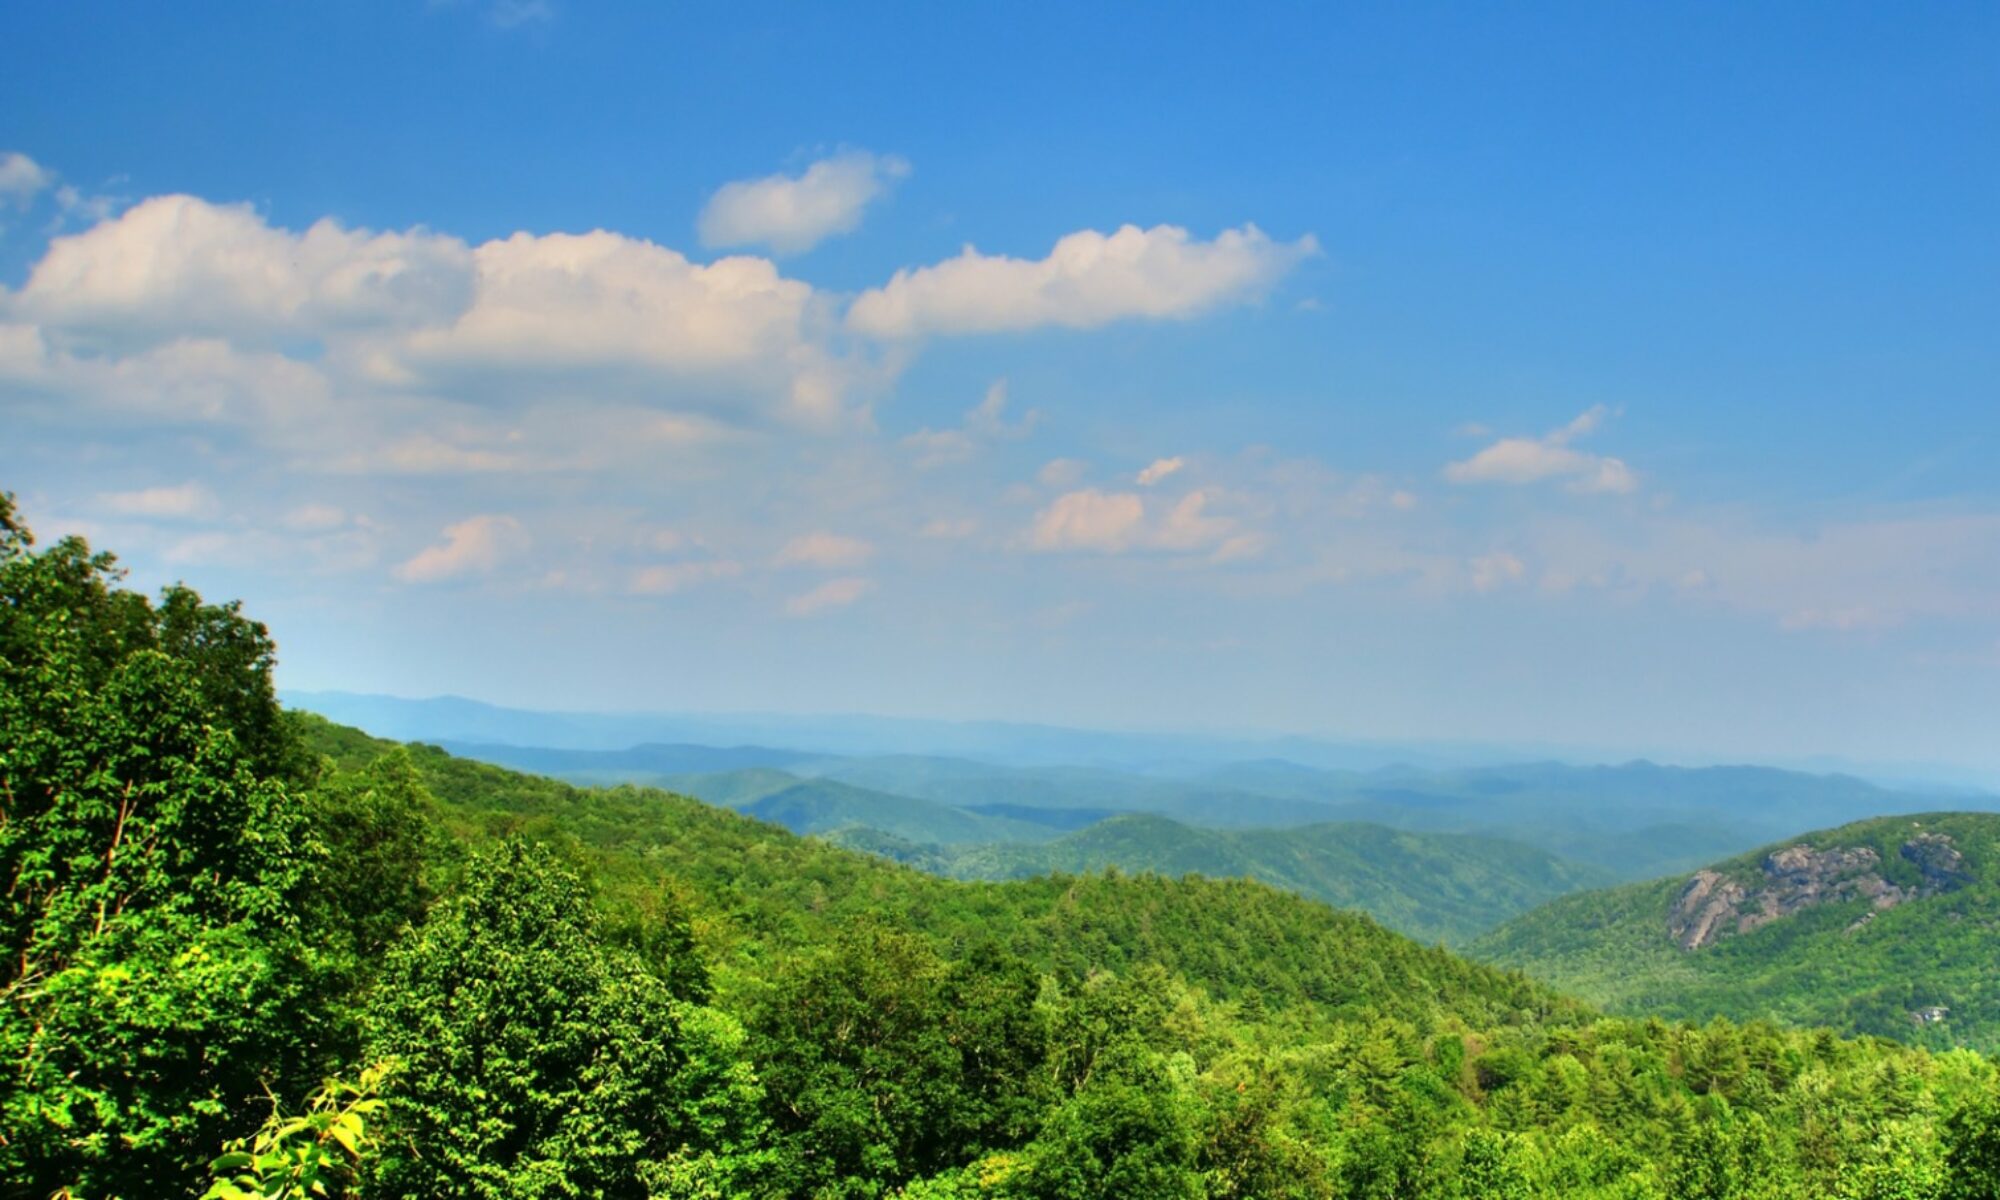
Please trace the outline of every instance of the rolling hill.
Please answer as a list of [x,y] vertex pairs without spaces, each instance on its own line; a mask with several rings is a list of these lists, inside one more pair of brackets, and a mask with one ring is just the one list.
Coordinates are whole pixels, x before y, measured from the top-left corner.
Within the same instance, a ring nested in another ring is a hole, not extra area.
[[[1526,844],[1628,881],[1688,870],[1797,832],[1893,813],[2000,808],[2000,798],[1975,792],[1946,796],[1885,788],[1858,778],[1739,766],[1681,768],[1640,761],[1604,767],[1535,762],[1449,771],[1396,767],[1364,772],[1327,769],[1269,758],[1138,771],[1086,765],[1011,764],[932,754],[845,757],[766,746],[642,745],[623,750],[553,749],[486,743],[446,743],[467,756],[586,784],[628,782],[665,787],[731,806],[807,780],[828,781],[873,794],[833,791],[813,797],[797,830],[816,833],[860,825],[919,843],[1040,840],[1025,830],[970,832],[964,815],[995,816],[1062,831],[1120,812],[1153,813],[1194,827],[1243,830],[1360,821],[1411,831],[1481,835]],[[892,796],[957,810],[956,817],[907,803],[892,823],[871,815],[893,811]]]
[[954,881],[789,832],[769,822],[650,787],[582,788],[452,755],[432,745],[403,746],[297,712],[290,718],[305,744],[343,770],[362,770],[389,754],[405,754],[455,836],[475,844],[513,834],[557,844],[592,870],[608,908],[642,919],[668,893],[689,909],[690,924],[723,996],[755,991],[774,957],[832,943],[858,921],[890,922],[952,947],[993,941],[1047,970],[1077,979],[1152,962],[1223,999],[1254,991],[1261,1003],[1294,1010],[1306,1024],[1353,1013],[1387,1016],[1428,1026],[1440,1021],[1496,1026],[1582,1016],[1582,1006],[1521,976],[1419,944],[1358,913],[1344,911],[1251,881],[1139,874],[1055,875],[1002,882]]
[[1948,813],[1878,818],[1789,839],[1688,874],[1565,897],[1514,919],[1468,946],[1473,956],[1515,967],[1617,1012],[1652,1012],[1689,1019],[1766,1017],[1941,1046],[2000,1047],[2000,815]]
[[1106,870],[1253,879],[1338,907],[1364,910],[1389,927],[1424,941],[1462,943],[1509,917],[1560,895],[1610,882],[1608,874],[1517,843],[1467,835],[1412,833],[1364,823],[1334,823],[1279,830],[1203,830],[1150,814],[1122,814],[1050,841],[972,846],[915,846],[859,829],[833,834],[833,840],[960,879],[1013,879],[1052,873],[1086,873]]

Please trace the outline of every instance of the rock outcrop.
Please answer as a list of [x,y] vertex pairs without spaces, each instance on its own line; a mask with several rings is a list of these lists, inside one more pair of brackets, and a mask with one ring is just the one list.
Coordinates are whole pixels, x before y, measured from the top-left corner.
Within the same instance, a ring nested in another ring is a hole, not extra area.
[[1699,870],[1682,889],[1668,915],[1668,934],[1685,950],[1698,950],[1730,935],[1746,933],[1787,916],[1821,904],[1867,899],[1872,914],[1911,900],[1954,890],[1971,880],[1963,856],[1947,835],[1921,832],[1902,845],[1899,855],[1917,868],[1921,880],[1915,887],[1900,886],[1881,875],[1881,856],[1871,847],[1817,849],[1800,843],[1768,854],[1760,865],[1762,880],[1752,887],[1714,870]]

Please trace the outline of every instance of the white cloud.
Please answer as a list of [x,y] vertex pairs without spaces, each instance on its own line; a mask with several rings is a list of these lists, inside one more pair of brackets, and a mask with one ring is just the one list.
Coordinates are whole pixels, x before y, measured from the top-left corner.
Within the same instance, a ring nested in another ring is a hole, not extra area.
[[215,496],[207,487],[197,482],[190,482],[176,486],[164,486],[132,491],[103,493],[98,496],[98,506],[107,512],[118,516],[161,519],[183,519],[200,517],[214,512],[218,508]]
[[1473,589],[1483,593],[1493,591],[1505,586],[1521,582],[1526,575],[1526,565],[1517,557],[1507,552],[1494,552],[1471,560],[1468,564]]
[[875,547],[864,540],[823,532],[817,532],[792,539],[781,548],[774,561],[776,566],[804,566],[822,569],[850,568],[866,562],[874,553]]
[[716,192],[700,214],[697,231],[704,246],[727,247],[762,244],[781,254],[803,253],[831,235],[850,232],[859,226],[864,210],[910,172],[907,162],[899,158],[852,151],[814,162],[800,177],[777,175],[726,184]]
[[1160,521],[1150,540],[1157,547],[1174,550],[1194,550],[1217,544],[1235,532],[1238,523],[1232,519],[1210,515],[1207,510],[1216,493],[1210,489],[1191,491],[1174,504]]
[[739,576],[743,570],[741,563],[725,560],[704,560],[649,566],[634,573],[629,590],[636,594],[651,595],[663,595],[675,593],[700,584]]
[[843,577],[827,581],[808,591],[787,599],[785,612],[791,617],[804,617],[829,609],[851,605],[872,590],[874,585],[870,579],[855,577]]
[[408,324],[445,319],[463,308],[471,296],[472,258],[462,241],[418,230],[402,234],[350,230],[324,219],[300,235],[271,226],[246,205],[216,205],[185,194],[146,199],[115,218],[53,241],[11,303],[13,314],[65,335],[100,342],[160,341],[206,336],[253,342],[341,329]]
[[332,415],[332,384],[317,367],[270,351],[236,349],[221,339],[185,338],[121,357],[80,354],[56,346],[34,325],[0,323],[0,384],[12,385],[20,396],[46,396],[74,402],[78,411],[107,410],[122,419],[138,418],[167,423],[202,422],[282,429],[288,436],[308,435]]
[[512,517],[500,515],[479,515],[449,526],[442,531],[443,540],[423,550],[396,568],[395,576],[405,582],[424,583],[435,582],[471,573],[486,573],[525,550],[529,543],[528,535],[519,522]]
[[1564,426],[1539,438],[1519,437],[1502,438],[1465,460],[1447,465],[1443,476],[1453,483],[1523,485],[1564,478],[1570,491],[1585,493],[1630,493],[1638,487],[1637,477],[1622,460],[1577,450],[1568,443],[1594,431],[1605,417],[1605,408],[1600,405],[1584,412]]
[[474,253],[476,279],[472,302],[452,323],[417,329],[401,340],[381,363],[388,382],[432,381],[473,374],[484,383],[519,383],[522,371],[572,387],[594,373],[601,388],[619,373],[643,381],[661,376],[740,385],[778,397],[784,414],[819,424],[842,415],[844,375],[819,336],[820,306],[810,285],[783,277],[768,260],[737,256],[702,265],[657,244],[600,231],[582,235],[525,235],[483,244]]
[[1183,457],[1175,457],[1158,459],[1139,472],[1135,481],[1141,486],[1151,486],[1182,469],[1185,465]]
[[968,245],[958,257],[932,266],[898,271],[888,284],[861,294],[847,311],[847,326],[855,332],[884,340],[928,335],[1019,331],[1049,326],[1088,329],[1126,318],[1186,318],[1226,304],[1258,300],[1294,265],[1318,251],[1311,235],[1292,243],[1276,243],[1253,225],[1226,231],[1207,243],[1192,239],[1184,228],[1163,225],[1146,230],[1128,224],[1109,235],[1086,230],[1063,237],[1044,260],[983,255]]
[[24,209],[41,192],[54,184],[55,175],[19,151],[0,154],[0,198]]
[[1235,561],[1261,555],[1271,542],[1267,535],[1245,528],[1241,519],[1212,512],[1210,506],[1227,495],[1219,488],[1202,488],[1187,493],[1169,505],[1156,496],[1152,501],[1137,493],[1082,489],[1059,496],[1035,515],[1027,532],[1026,545],[1036,551],[1090,551],[1112,555],[1144,549],[1186,555],[1208,552],[1209,562]]
[[290,360],[361,396],[385,391],[465,398],[484,407],[512,399],[567,404],[633,399],[658,407],[775,415],[822,426],[846,417],[848,390],[866,368],[841,360],[829,344],[835,326],[829,302],[764,259],[737,256],[704,265],[655,244],[610,233],[517,235],[477,246],[421,229],[394,234],[350,229],[325,219],[300,234],[270,225],[246,205],[215,205],[188,195],[152,198],[83,232],[55,239],[18,293],[0,297],[0,316],[31,332],[53,364],[123,362],[146,347],[209,340],[248,354],[319,343]]
[[1141,497],[1128,493],[1105,493],[1092,488],[1063,494],[1034,517],[1029,534],[1029,546],[1040,551],[1090,550],[1117,553],[1132,547],[1142,531],[1146,512]]

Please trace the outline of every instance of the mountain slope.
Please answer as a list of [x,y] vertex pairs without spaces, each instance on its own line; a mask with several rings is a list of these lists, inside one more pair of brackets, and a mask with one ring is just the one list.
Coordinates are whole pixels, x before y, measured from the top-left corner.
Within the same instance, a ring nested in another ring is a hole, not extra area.
[[[1366,918],[1249,881],[1166,878],[1158,875],[1049,876],[1009,882],[951,881],[793,834],[762,821],[681,796],[646,788],[585,789],[453,756],[435,747],[415,744],[401,750],[459,833],[473,840],[516,832],[561,846],[590,866],[614,905],[641,914],[657,908],[663,893],[683,905],[724,995],[755,989],[772,956],[830,944],[857,921],[889,921],[951,946],[994,941],[1046,969],[1076,978],[1154,963],[1225,1000],[1253,989],[1262,1003],[1293,1010],[1308,1024],[1345,1015],[1380,1014],[1431,1027],[1442,1021],[1487,1028],[1582,1014],[1580,1006],[1518,975],[1418,944]],[[292,715],[307,743],[345,768],[358,768],[399,748],[308,714]]]
[[1692,1019],[1765,1017],[1939,1045],[2000,1049],[2000,815],[1951,813],[1880,818],[1804,835],[1687,875],[1565,897],[1507,923],[1469,946],[1473,956],[1520,969],[1618,1012],[1651,1012]]
[[1361,823],[1326,824],[1282,830],[1204,830],[1145,813],[1116,816],[1054,840],[1032,844],[902,847],[859,831],[835,839],[961,879],[1011,879],[1056,872],[1149,871],[1170,876],[1198,874],[1216,878],[1250,878],[1342,908],[1362,909],[1389,927],[1424,941],[1463,942],[1514,915],[1560,895],[1611,881],[1602,870],[1569,863],[1534,848],[1501,840],[1461,835],[1412,833]]

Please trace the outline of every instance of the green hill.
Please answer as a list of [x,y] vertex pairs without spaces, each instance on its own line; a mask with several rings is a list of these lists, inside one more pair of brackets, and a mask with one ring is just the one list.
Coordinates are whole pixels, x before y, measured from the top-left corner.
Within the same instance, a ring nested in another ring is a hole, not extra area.
[[[633,787],[591,790],[454,756],[436,747],[413,745],[403,751],[460,835],[480,839],[522,833],[566,847],[589,864],[615,901],[642,910],[663,887],[683,897],[724,992],[754,988],[756,975],[771,956],[832,941],[839,929],[865,916],[894,919],[951,945],[997,937],[1031,961],[1080,976],[1154,962],[1225,998],[1253,987],[1268,1004],[1305,1007],[1322,1016],[1362,1008],[1428,1024],[1448,1017],[1480,1024],[1519,1022],[1573,1009],[1567,1001],[1519,977],[1420,946],[1359,914],[1344,912],[1260,884],[1226,879],[1171,879],[1159,874],[1058,875],[1004,882],[956,882],[791,833],[777,825],[659,790]],[[290,717],[310,748],[353,770],[400,748],[305,713]]]
[[1279,830],[1206,830],[1145,813],[1116,816],[1048,842],[966,846],[914,846],[856,831],[833,835],[842,844],[887,855],[934,872],[965,879],[1015,879],[1039,874],[1096,872],[1111,868],[1175,876],[1195,874],[1216,878],[1251,878],[1338,907],[1364,910],[1390,928],[1427,942],[1463,943],[1503,920],[1563,894],[1611,882],[1610,875],[1517,843],[1466,835],[1411,833],[1365,823],[1334,823]]
[[1690,1019],[1767,1017],[1928,1044],[2000,1049],[2000,815],[1949,813],[1875,819],[1796,837],[1694,873],[1565,897],[1515,919],[1471,944],[1474,956],[1521,969],[1618,1012],[1651,1012]]

